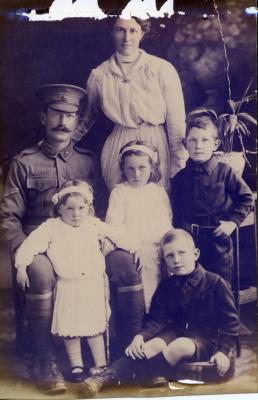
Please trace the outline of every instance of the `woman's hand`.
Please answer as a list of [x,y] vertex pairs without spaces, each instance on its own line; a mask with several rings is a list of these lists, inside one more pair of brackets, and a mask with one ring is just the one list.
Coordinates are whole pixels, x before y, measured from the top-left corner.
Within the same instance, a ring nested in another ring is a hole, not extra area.
[[99,239],[100,247],[100,249],[103,255],[106,256],[110,253],[115,250],[116,246],[114,244],[110,239],[106,237],[103,237]]
[[217,367],[217,371],[220,376],[224,376],[229,369],[230,367],[230,359],[222,352],[217,352],[210,358],[210,362],[215,362],[215,363]]
[[135,263],[137,267],[136,268],[137,272],[141,272],[143,268],[143,265],[141,259],[141,254],[140,250],[136,250],[134,253],[134,258],[133,262]]
[[133,340],[130,344],[126,349],[125,352],[126,356],[130,357],[134,360],[138,358],[138,359],[142,359],[145,358],[145,355],[143,350],[144,344],[143,336],[139,335],[136,335]]
[[27,268],[22,267],[18,267],[17,271],[16,280],[20,288],[21,288],[24,292],[26,288],[30,287],[29,279],[27,273]]

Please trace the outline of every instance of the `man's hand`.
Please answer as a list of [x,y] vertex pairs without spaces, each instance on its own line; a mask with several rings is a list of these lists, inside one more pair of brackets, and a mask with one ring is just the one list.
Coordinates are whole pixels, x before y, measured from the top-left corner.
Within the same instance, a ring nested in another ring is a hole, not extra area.
[[143,349],[144,343],[143,337],[140,335],[136,335],[133,340],[130,344],[126,349],[125,352],[126,356],[130,357],[134,360],[138,358],[138,359],[142,359],[146,357],[145,356]]
[[219,225],[214,231],[214,235],[218,237],[219,236],[227,236],[227,237],[231,235],[235,229],[236,229],[237,225],[235,222],[231,221],[222,221],[222,220],[218,222],[220,223]]
[[217,367],[217,371],[220,376],[224,376],[229,369],[230,367],[230,359],[222,352],[217,352],[210,358],[210,362],[215,362],[215,363]]
[[28,274],[27,276],[26,268],[22,267],[18,267],[17,271],[16,280],[20,288],[24,291],[25,291],[26,287],[28,287],[30,286],[29,281]]

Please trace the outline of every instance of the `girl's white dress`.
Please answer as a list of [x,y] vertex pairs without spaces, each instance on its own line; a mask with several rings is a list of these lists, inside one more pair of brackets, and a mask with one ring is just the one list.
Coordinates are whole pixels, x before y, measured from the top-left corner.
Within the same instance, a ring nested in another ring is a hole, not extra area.
[[105,296],[104,284],[106,280],[105,271],[105,260],[100,250],[99,239],[107,236],[119,246],[124,247],[121,233],[94,217],[89,216],[81,226],[73,227],[65,223],[59,218],[51,218],[42,224],[27,237],[17,251],[15,264],[17,268],[30,265],[35,255],[46,252],[53,265],[55,271],[58,276],[51,332],[63,336],[92,336],[105,331],[107,319],[110,312]]
[[139,249],[142,263],[144,267],[142,271],[142,277],[146,312],[148,312],[153,294],[161,280],[161,268],[160,241],[163,236],[172,226],[172,213],[168,196],[165,190],[161,185],[154,183],[150,183],[138,188],[132,187],[128,182],[124,182],[115,186],[111,193],[106,218],[107,223],[124,229],[128,238],[128,247]]

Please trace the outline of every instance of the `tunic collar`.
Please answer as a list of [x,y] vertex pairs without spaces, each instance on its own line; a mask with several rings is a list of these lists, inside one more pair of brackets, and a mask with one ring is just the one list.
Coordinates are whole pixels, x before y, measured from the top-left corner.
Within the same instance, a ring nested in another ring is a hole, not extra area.
[[216,167],[218,163],[216,157],[212,156],[209,160],[204,163],[197,163],[193,161],[193,160],[189,158],[186,163],[186,167],[189,171],[197,173],[201,173],[203,172],[207,174],[207,175],[211,175],[213,171]]
[[60,151],[58,151],[54,148],[45,140],[44,140],[41,145],[41,149],[44,154],[51,158],[57,158],[59,155],[65,162],[68,161],[71,156],[73,152],[73,146],[71,141],[70,143],[67,147]]

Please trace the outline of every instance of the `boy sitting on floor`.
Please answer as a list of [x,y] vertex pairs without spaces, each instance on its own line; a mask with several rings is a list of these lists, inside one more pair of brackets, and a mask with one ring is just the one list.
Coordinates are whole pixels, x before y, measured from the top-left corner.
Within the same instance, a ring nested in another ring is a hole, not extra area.
[[154,385],[156,376],[164,376],[170,380],[173,376],[173,368],[181,361],[210,361],[216,363],[218,375],[224,376],[230,368],[230,360],[229,355],[234,347],[239,333],[239,320],[232,292],[229,283],[216,274],[205,270],[197,261],[200,253],[189,233],[180,229],[173,229],[166,233],[161,242],[169,277],[160,284],[153,297],[148,320],[141,331],[135,337],[125,351],[126,356],[114,362],[108,370],[101,377],[97,377],[98,383],[90,378],[84,382],[84,389],[92,395],[96,395],[103,385],[109,383],[111,379],[120,378],[125,369],[134,368],[140,365],[140,370],[145,372],[149,385]]

